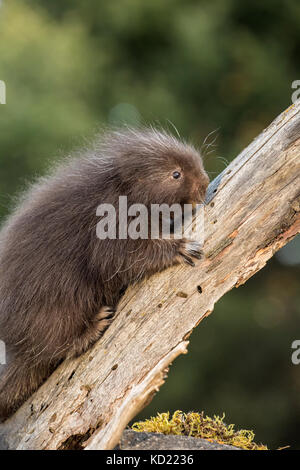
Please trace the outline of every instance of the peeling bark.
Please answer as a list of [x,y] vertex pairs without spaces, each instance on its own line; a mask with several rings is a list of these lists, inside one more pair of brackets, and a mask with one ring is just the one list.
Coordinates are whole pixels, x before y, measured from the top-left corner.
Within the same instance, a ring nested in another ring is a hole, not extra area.
[[121,302],[116,318],[101,340],[89,351],[78,359],[65,361],[36,393],[5,423],[0,426],[0,447],[14,449],[110,449],[115,447],[125,426],[145,405],[162,384],[169,365],[178,355],[186,352],[189,335],[205,316],[210,314],[215,304],[227,291],[244,283],[266,264],[267,260],[279,249],[300,232],[300,106],[299,102],[287,109],[212,182],[209,188],[205,213],[205,260],[193,268],[181,266],[171,268],[128,290]]

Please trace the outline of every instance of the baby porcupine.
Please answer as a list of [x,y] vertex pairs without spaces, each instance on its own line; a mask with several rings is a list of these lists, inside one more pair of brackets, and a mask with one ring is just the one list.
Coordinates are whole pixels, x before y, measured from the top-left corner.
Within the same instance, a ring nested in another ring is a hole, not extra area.
[[22,197],[16,209],[6,222],[0,234],[0,339],[5,342],[8,354],[8,364],[0,367],[0,420],[5,419],[19,407],[40,385],[62,359],[83,353],[99,338],[110,323],[122,290],[128,285],[181,261],[193,264],[192,257],[200,258],[201,252],[199,244],[183,239],[98,239],[95,226],[100,221],[96,214],[97,207],[103,203],[109,203],[117,208],[119,196],[127,196],[128,204],[141,203],[148,207],[152,204],[203,203],[209,180],[198,152],[191,146],[176,139],[165,132],[152,129],[111,131],[107,132],[98,138],[93,148],[65,161],[57,166],[48,177],[40,179]]

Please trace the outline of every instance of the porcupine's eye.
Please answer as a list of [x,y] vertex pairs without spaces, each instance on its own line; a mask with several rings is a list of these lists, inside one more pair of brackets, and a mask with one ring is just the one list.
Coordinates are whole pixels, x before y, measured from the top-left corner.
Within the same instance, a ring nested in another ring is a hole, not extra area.
[[174,171],[172,176],[173,176],[174,179],[179,179],[181,177],[181,173],[177,171]]

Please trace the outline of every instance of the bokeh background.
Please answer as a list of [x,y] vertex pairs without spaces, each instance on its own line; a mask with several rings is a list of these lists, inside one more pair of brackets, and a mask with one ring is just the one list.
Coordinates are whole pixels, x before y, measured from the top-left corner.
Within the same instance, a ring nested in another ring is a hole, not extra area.
[[[200,147],[208,134],[215,131],[207,140],[211,144],[204,161],[212,178],[282,111],[291,104],[292,82],[300,78],[299,56],[300,44],[300,2],[296,0],[207,1],[187,0],[26,0],[2,0],[0,4],[0,79],[5,81],[7,89],[7,105],[0,105],[0,218],[9,212],[14,195],[37,175],[43,174],[55,159],[88,141],[102,124],[134,124],[147,123],[161,124],[171,130],[175,125],[180,134]],[[188,356],[179,358],[172,367],[167,382],[140,417],[154,415],[158,411],[203,410],[209,415],[226,413],[226,422],[234,423],[239,427],[254,429],[257,439],[272,448],[287,445],[300,450],[300,367],[291,363],[291,341],[300,338],[300,245],[298,237],[269,262],[267,266],[244,286],[230,292],[217,304],[213,313],[192,335]]]

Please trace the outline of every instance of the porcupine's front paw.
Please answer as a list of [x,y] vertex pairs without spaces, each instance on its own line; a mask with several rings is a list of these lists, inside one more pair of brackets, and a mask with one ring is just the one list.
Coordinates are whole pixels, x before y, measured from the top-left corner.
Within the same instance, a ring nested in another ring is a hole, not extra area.
[[184,262],[194,267],[196,265],[195,264],[192,258],[195,258],[199,260],[203,259],[204,255],[202,248],[202,246],[199,242],[194,240],[182,239],[180,242],[177,258],[179,262]]

